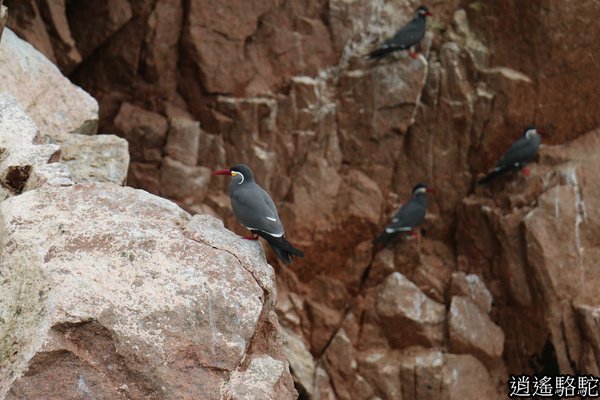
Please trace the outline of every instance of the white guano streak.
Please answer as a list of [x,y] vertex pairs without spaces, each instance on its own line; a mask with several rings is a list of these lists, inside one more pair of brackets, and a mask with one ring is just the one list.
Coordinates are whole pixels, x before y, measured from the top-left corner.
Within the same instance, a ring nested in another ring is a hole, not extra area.
[[578,184],[577,173],[575,167],[571,167],[561,172],[563,176],[566,180],[567,184],[573,188],[575,199],[575,244],[579,258],[579,264],[581,275],[581,283],[585,283],[584,268],[584,260],[583,249],[581,244],[580,229],[581,222],[587,222],[587,210],[584,202],[581,196],[581,190]]

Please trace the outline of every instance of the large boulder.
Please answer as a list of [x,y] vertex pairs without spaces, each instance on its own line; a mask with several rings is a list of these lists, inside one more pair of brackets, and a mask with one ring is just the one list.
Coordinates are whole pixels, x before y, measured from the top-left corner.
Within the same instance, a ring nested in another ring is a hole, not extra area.
[[455,353],[470,353],[474,355],[484,362],[489,362],[498,360],[502,354],[504,342],[504,334],[501,328],[494,324],[486,313],[476,304],[469,298],[462,296],[453,296],[449,312],[448,323],[450,350]]
[[389,275],[381,286],[376,302],[376,311],[381,320],[383,330],[395,347],[405,347],[420,344],[427,346],[440,345],[443,339],[444,331],[445,307],[425,295],[414,283],[398,272]]
[[98,104],[94,98],[80,88],[74,85],[41,53],[35,49],[28,43],[20,39],[9,29],[4,29],[0,43],[0,92],[7,92],[15,96],[23,108],[39,128],[42,134],[54,137],[64,133],[75,132],[86,134],[93,134],[97,131],[98,111]]
[[273,270],[266,262],[259,243],[240,240],[211,217],[192,217],[171,202],[142,191],[110,184],[81,184],[65,188],[46,186],[11,198],[0,204],[2,254],[0,292],[0,349],[0,396],[15,399],[95,397],[104,399],[139,398],[219,399],[222,392],[231,393],[231,398],[294,399],[287,362],[281,355],[280,344],[274,335],[278,327],[272,313],[275,292]]

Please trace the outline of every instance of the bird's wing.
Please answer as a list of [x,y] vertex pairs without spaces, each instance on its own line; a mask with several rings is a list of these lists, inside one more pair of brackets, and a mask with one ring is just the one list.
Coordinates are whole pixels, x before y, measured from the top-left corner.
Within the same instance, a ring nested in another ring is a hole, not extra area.
[[259,186],[255,184],[241,187],[232,194],[231,198],[233,211],[242,225],[251,230],[255,230],[263,232],[276,237],[281,237],[284,233],[284,229],[279,218],[275,204],[267,193]]
[[426,208],[418,201],[412,199],[402,206],[394,216],[391,222],[386,227],[386,232],[389,233],[405,231],[409,231],[423,222],[426,212]]
[[412,21],[402,28],[391,38],[384,42],[380,48],[401,49],[406,49],[416,44],[424,37],[426,29],[425,28],[425,21],[422,19],[413,19]]
[[529,140],[525,137],[522,137],[513,144],[496,164],[496,168],[504,169],[511,168],[519,168],[523,166],[534,159],[537,153],[538,147],[533,141]]
[[278,212],[275,204],[269,194],[261,187],[257,185],[256,185],[259,192],[260,192],[264,202],[278,220],[279,220]]

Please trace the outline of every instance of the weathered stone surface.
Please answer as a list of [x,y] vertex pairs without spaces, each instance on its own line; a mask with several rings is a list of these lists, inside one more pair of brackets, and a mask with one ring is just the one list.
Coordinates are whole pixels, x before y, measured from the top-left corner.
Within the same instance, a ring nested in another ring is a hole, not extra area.
[[71,35],[69,24],[66,13],[66,0],[23,0],[6,0],[6,4],[12,11],[8,22],[9,26],[16,28],[16,33],[29,43],[34,43],[36,48],[44,54],[47,58],[60,67],[62,71],[69,73],[83,60]]
[[392,352],[380,349],[372,349],[358,355],[358,368],[362,376],[375,387],[383,398],[388,399],[402,399],[402,389],[400,377],[401,366],[400,363],[400,353],[396,351]]
[[[225,6],[215,0],[207,3],[194,5],[189,9],[189,24],[184,29],[185,57],[189,64],[188,68],[201,78],[202,87],[210,93],[234,93],[244,86],[252,93],[264,93],[275,85],[281,84],[281,77],[307,70],[314,74],[319,66],[334,61],[328,33],[323,23],[318,17],[324,6],[323,2],[315,2],[307,7],[293,5],[287,9],[281,9],[274,1],[247,1],[231,3]],[[184,96],[188,97],[194,88],[188,87]],[[245,52],[251,61],[246,63]]]
[[160,178],[159,165],[152,163],[143,163],[134,161],[130,163],[127,180],[127,185],[145,190],[152,193],[160,193]]
[[326,349],[323,358],[328,371],[331,371],[330,376],[332,387],[334,388],[337,398],[347,400],[357,397],[362,398],[369,397],[372,393],[372,389],[366,388],[367,393],[357,393],[360,389],[358,383],[363,380],[358,376],[357,364],[352,343],[345,329],[341,328],[333,337],[330,344]]
[[[269,335],[260,340],[272,302],[269,293],[274,292],[273,271],[265,262],[257,244],[241,240],[208,217],[190,220],[190,216],[170,202],[141,191],[108,184],[87,184],[61,188],[47,186],[7,200],[0,204],[2,219],[2,263],[1,314],[2,362],[0,366],[0,392],[8,398],[73,398],[82,393],[99,398],[219,398],[222,383],[228,382],[233,398],[293,398],[286,362],[280,359]],[[235,244],[225,249],[218,248],[221,241]],[[250,359],[248,368],[240,366],[244,358]]]
[[471,398],[500,399],[505,398],[505,387],[497,388],[484,365],[471,355],[463,355],[445,354],[439,351],[428,349],[412,349],[396,356],[399,364],[402,395],[395,398],[404,399],[404,398],[417,399],[453,399],[457,400]]
[[50,60],[55,62],[56,60],[49,32],[44,23],[41,11],[37,1],[33,0],[17,1],[19,0],[4,0],[5,5],[10,8],[9,18],[7,22],[8,27],[19,25],[23,28],[16,31],[19,36],[30,43],[34,43],[36,48],[44,54]]
[[97,131],[98,105],[95,99],[78,87],[74,85],[49,61],[29,44],[20,39],[9,29],[5,29],[0,44],[0,92],[7,92],[15,96],[25,111],[38,126],[42,135],[48,135],[52,137],[69,132],[76,132],[84,134],[93,134]]
[[[82,56],[72,36],[67,14],[66,13],[66,0],[44,0],[38,2],[43,19],[49,33],[54,55],[56,60],[49,56],[52,61],[56,63],[63,72],[69,73],[77,67],[82,61]],[[27,41],[31,41],[25,36]]]
[[490,292],[485,285],[485,284],[479,276],[474,274],[466,274],[462,272],[456,272],[452,274],[452,278],[449,290],[449,294],[452,296],[464,296],[469,298],[476,304],[477,304],[482,311],[489,314],[491,310],[493,298]]
[[165,144],[168,125],[166,118],[156,113],[149,112],[144,109],[129,103],[123,103],[115,120],[115,124],[129,144],[131,151],[131,157],[132,161],[150,162],[159,162],[161,158],[162,149]]
[[597,328],[600,321],[600,310],[598,306],[585,304],[577,304],[575,306],[578,322],[582,328],[583,334],[586,340],[583,344],[582,355],[582,370],[587,371],[591,374],[595,375],[600,373],[600,365],[598,361],[600,354],[600,333]]
[[58,160],[60,148],[54,144],[40,144],[36,143],[39,133],[36,125],[23,110],[14,97],[6,93],[0,93],[0,180],[5,187],[16,193],[22,192],[26,187],[35,189],[34,185],[27,185],[32,169],[50,162]]
[[175,118],[169,121],[169,129],[165,149],[166,156],[190,166],[196,166],[199,147],[199,141],[201,134],[200,126],[199,122],[183,118]]
[[[126,1],[114,0],[109,0],[97,4],[93,7],[89,7],[82,3],[75,3],[71,4],[68,10],[69,26],[73,36],[77,38],[77,46],[83,58],[87,58],[101,45],[109,38],[126,24],[132,17],[132,9],[130,3]],[[95,26],[93,30],[88,29],[91,26]],[[67,11],[63,8],[63,14]]]
[[[189,239],[201,242],[213,247],[222,249],[234,255],[238,261],[252,276],[258,283],[264,292],[265,298],[265,302],[274,307],[276,296],[276,289],[274,273],[272,268],[265,261],[264,253],[259,242],[245,240],[224,229],[221,221],[207,215],[196,214],[190,220],[185,229],[185,234]],[[249,251],[240,252],[239,249],[248,249]]]
[[[590,351],[593,347],[591,336],[583,332],[577,321],[577,314],[571,305],[573,301],[591,305],[596,303],[592,287],[598,284],[594,266],[588,257],[594,257],[598,250],[593,238],[600,230],[593,217],[598,189],[600,185],[594,172],[600,165],[596,150],[600,142],[600,132],[593,131],[571,142],[558,146],[546,146],[542,151],[535,179],[518,182],[513,186],[499,182],[504,189],[501,195],[491,199],[483,192],[464,200],[473,217],[467,217],[465,213],[459,212],[459,229],[456,237],[468,240],[476,236],[481,249],[497,248],[493,255],[481,258],[479,249],[470,250],[466,243],[459,244],[459,256],[463,257],[465,269],[480,274],[494,269],[504,284],[495,284],[495,306],[499,325],[504,328],[506,339],[504,357],[510,370],[531,368],[527,360],[549,351],[556,352],[552,362],[563,372],[590,366]],[[483,216],[476,223],[478,214]]]
[[251,358],[248,368],[244,371],[235,371],[225,386],[225,391],[224,398],[235,399],[245,399],[250,400],[255,399],[278,400],[282,394],[275,391],[278,382],[284,374],[286,365],[283,361],[277,360],[265,355]]
[[452,400],[458,400],[471,398],[497,400],[506,399],[506,389],[505,382],[501,382],[495,383],[483,364],[473,357],[469,355],[456,355],[451,354],[446,355],[444,365],[442,369],[442,386],[441,393],[432,398],[442,398]]
[[284,352],[289,362],[291,373],[297,388],[312,397],[315,396],[314,390],[315,384],[315,373],[316,367],[314,359],[312,355],[308,350],[301,337],[287,329],[283,328],[281,332],[284,346]]
[[129,164],[129,154],[127,141],[114,135],[90,135],[69,134],[57,136],[56,141],[61,147],[61,162],[67,165],[75,182],[79,183],[94,182],[112,182],[121,185],[125,183]]
[[462,355],[448,354],[433,349],[412,348],[401,351],[378,349],[371,350],[361,355],[358,367],[359,373],[365,377],[373,386],[378,388],[378,398],[389,399],[422,399],[426,400],[443,399],[468,399],[472,398],[491,399],[501,399],[506,397],[504,385],[497,387],[483,364],[471,355]]
[[189,206],[203,202],[209,189],[208,185],[211,175],[211,170],[205,167],[191,167],[169,157],[165,157],[161,166],[160,175],[161,188],[160,193],[161,195],[172,199],[181,204]]
[[[145,47],[142,60],[142,74],[145,80],[160,88],[161,92],[173,92],[177,89],[180,70],[177,62],[180,58],[179,51],[179,44],[185,11],[183,0],[166,0],[155,3],[155,8],[149,13],[143,42]],[[177,101],[179,108],[183,105],[181,101]]]
[[448,324],[450,351],[454,353],[470,353],[481,359],[484,363],[501,357],[504,343],[504,334],[500,327],[499,327],[492,322],[485,311],[483,310],[469,298],[462,296],[453,296],[452,299],[448,319]]
[[420,344],[427,346],[439,345],[443,341],[444,319],[445,309],[443,305],[432,300],[422,293],[420,289],[400,273],[394,272],[387,277],[382,286],[377,297],[376,306],[376,312],[381,319],[384,332],[394,347],[405,347]]
[[57,186],[70,186],[75,184],[70,169],[64,163],[56,162],[39,165],[33,167],[28,180],[24,187],[24,191],[35,189],[44,185]]
[[77,182],[111,181],[121,184],[125,181],[129,157],[125,140],[109,135],[92,136],[75,134],[58,134],[54,143],[42,144],[40,138],[40,134],[35,124],[20,107],[15,98],[7,94],[0,94],[0,145],[3,155],[0,165],[2,183],[15,194],[35,189],[43,185],[60,186],[69,186]]
[[[535,106],[537,111],[536,121],[539,125],[548,127],[549,134],[545,143],[559,144],[597,128],[600,124],[600,104],[596,101],[600,92],[600,83],[596,80],[589,80],[589,71],[598,71],[598,64],[594,55],[599,49],[599,44],[593,39],[600,34],[600,28],[593,22],[599,12],[597,4],[570,0],[550,4],[532,3],[522,4],[517,1],[491,3],[477,11],[469,7],[465,8],[475,30],[488,47],[494,64],[507,66],[520,71],[529,76],[538,84]],[[519,24],[519,21],[536,19],[536,24]],[[542,62],[547,59],[562,60],[558,63]],[[565,30],[557,30],[552,28],[561,25]],[[582,99],[586,99],[585,105],[581,103]],[[506,17],[498,19],[498,14]],[[579,38],[574,41],[566,38]]]

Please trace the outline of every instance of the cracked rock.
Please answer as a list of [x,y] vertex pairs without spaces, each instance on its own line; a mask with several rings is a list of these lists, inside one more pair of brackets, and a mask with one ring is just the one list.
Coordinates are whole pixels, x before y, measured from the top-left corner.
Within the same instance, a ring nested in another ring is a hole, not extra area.
[[275,293],[273,274],[257,244],[239,239],[210,216],[198,216],[193,219],[173,203],[142,191],[107,183],[95,183],[64,187],[47,185],[6,200],[0,204],[1,221],[0,250],[3,256],[0,262],[0,339],[0,398],[8,394],[8,399],[31,398],[79,398],[82,394],[101,399],[158,398],[188,399],[218,398],[223,384],[231,380],[230,390],[237,398],[292,399],[294,395],[287,363],[279,354],[280,342],[267,333],[277,329],[271,302],[264,293]]

